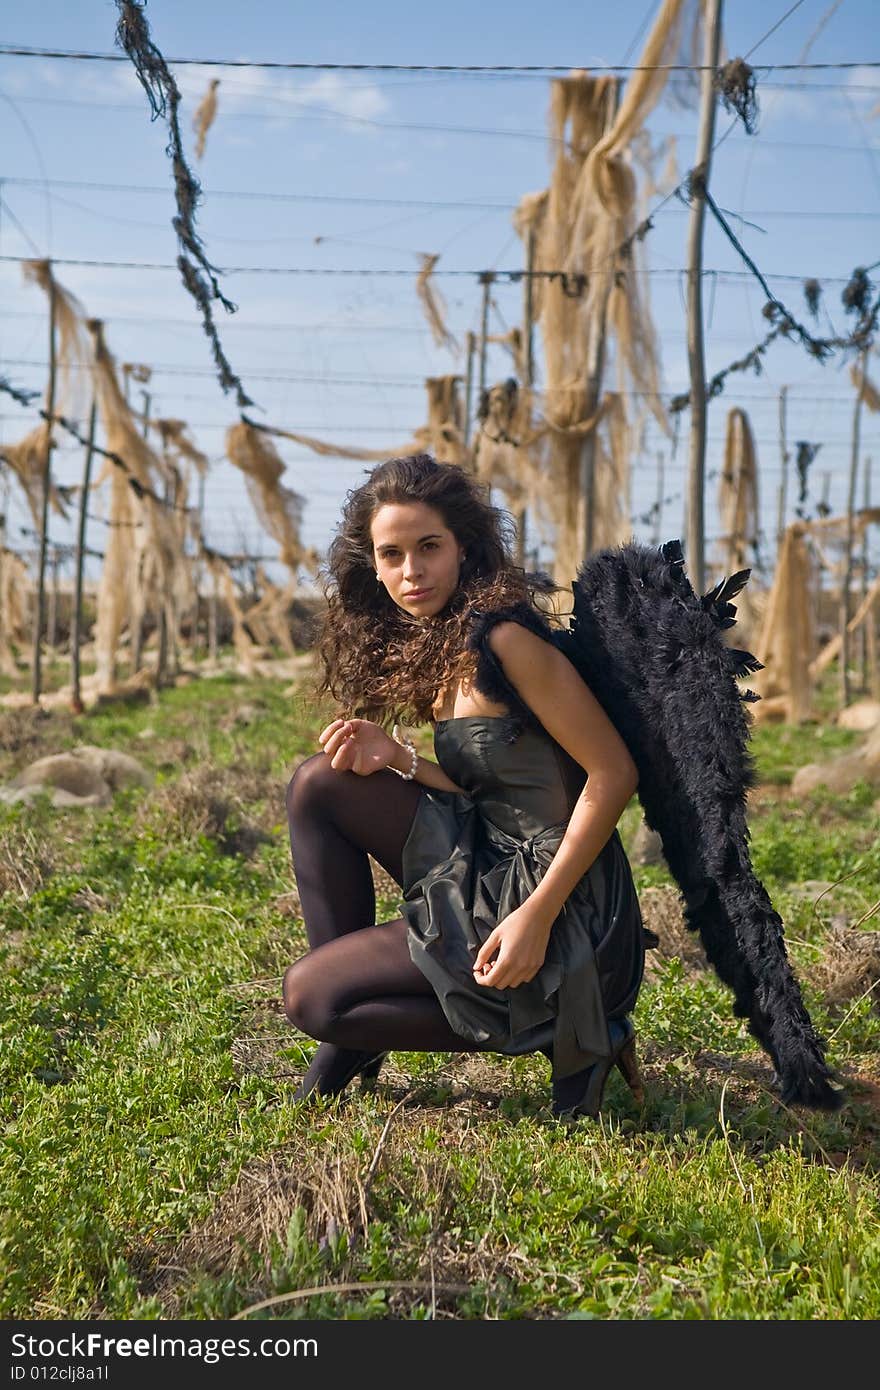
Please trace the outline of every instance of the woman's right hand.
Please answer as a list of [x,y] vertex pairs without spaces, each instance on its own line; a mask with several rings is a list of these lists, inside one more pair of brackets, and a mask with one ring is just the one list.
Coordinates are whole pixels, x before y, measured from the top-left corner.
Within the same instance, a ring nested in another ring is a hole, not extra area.
[[362,719],[336,719],[320,732],[318,740],[324,751],[331,759],[331,766],[338,771],[350,770],[361,776],[367,776],[389,766],[399,750],[399,745],[378,724]]

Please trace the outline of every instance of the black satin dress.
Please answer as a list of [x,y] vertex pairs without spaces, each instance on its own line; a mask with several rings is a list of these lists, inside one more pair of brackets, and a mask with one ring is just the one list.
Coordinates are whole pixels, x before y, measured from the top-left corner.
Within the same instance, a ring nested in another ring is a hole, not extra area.
[[438,764],[465,794],[425,788],[403,851],[403,891],[411,958],[430,982],[454,1031],[489,1050],[517,1055],[553,1045],[553,1075],[562,1078],[610,1054],[607,1018],[625,1013],[635,1002],[644,971],[644,941],[639,906],[627,857],[616,830],[570,896],[552,929],[544,965],[532,980],[514,989],[500,990],[476,983],[472,972],[477,950],[496,925],[529,897],[553,859],[586,778],[584,771],[536,721],[528,728],[512,716],[471,715],[438,721],[433,738]]

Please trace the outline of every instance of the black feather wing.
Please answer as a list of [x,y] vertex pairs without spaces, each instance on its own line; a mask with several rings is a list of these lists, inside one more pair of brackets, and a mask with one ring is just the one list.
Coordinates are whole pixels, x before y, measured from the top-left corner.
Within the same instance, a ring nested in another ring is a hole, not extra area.
[[751,866],[745,801],[754,776],[744,702],[758,697],[737,687],[736,678],[762,667],[752,654],[727,646],[720,633],[733,625],[735,610],[730,601],[744,586],[749,571],[740,571],[698,599],[685,575],[679,541],[657,550],[635,544],[596,553],[582,568],[573,586],[574,612],[571,628],[553,639],[572,660],[626,742],[639,771],[639,794],[647,823],[660,834],[667,863],[682,892],[688,926],[699,932],[709,961],[734,994],[735,1013],[748,1018],[752,1032],[773,1059],[784,1100],[825,1108],[839,1106],[821,1040],[814,1031],[786,954],[781,921]]

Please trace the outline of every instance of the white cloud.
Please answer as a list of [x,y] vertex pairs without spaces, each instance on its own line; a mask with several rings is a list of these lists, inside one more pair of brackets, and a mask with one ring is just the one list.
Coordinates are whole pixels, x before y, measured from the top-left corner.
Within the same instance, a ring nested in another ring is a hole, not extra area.
[[[858,67],[848,71],[837,90],[821,90],[817,93],[809,90],[809,81],[802,87],[781,85],[770,91],[762,101],[762,109],[767,117],[789,119],[794,121],[816,123],[819,119],[825,125],[848,123],[852,129],[853,117],[864,119],[871,116],[872,111],[877,111],[880,118],[880,87],[876,70],[866,67]],[[829,80],[836,81],[835,74],[829,74]],[[872,137],[875,132],[868,127]]]
[[[172,67],[172,72],[182,96],[181,117],[185,123],[194,111],[212,79],[220,79],[218,116],[225,113],[266,117],[287,116],[296,109],[348,118],[352,129],[370,130],[369,123],[390,111],[390,102],[382,89],[359,74],[324,72],[302,76],[265,69],[233,69],[195,64]],[[6,66],[0,71],[0,88],[12,96],[40,97],[58,93],[78,99],[114,104],[123,98],[146,105],[146,96],[131,62],[100,64],[96,80],[95,64],[47,60],[38,62],[22,62],[18,67]]]
[[388,110],[389,104],[382,90],[373,84],[363,84],[362,79],[348,80],[335,73],[322,73],[302,88],[298,98],[308,104],[330,105],[344,115],[365,118],[375,118]]
[[387,97],[379,87],[356,74],[348,77],[335,72],[319,73],[313,77],[300,78],[263,69],[227,70],[194,65],[178,71],[176,75],[179,87],[187,104],[198,102],[211,79],[219,76],[218,102],[220,112],[262,114],[269,118],[289,113],[292,109],[315,110],[350,118],[354,124],[375,119],[390,109]]
[[[811,122],[816,116],[816,98],[806,91],[793,87],[789,89],[778,87],[767,92],[762,96],[759,88],[759,132],[764,126],[769,127],[771,119],[774,124],[778,121]],[[832,110],[830,106],[825,114],[827,119]]]
[[[876,69],[860,67],[850,71],[847,77],[847,100],[860,116],[872,118],[879,122],[872,133],[880,133],[880,89]],[[872,90],[859,90],[859,88],[868,88]]]
[[236,134],[225,133],[224,138],[224,143],[231,148],[253,148],[258,144],[255,140],[246,135],[240,133]]

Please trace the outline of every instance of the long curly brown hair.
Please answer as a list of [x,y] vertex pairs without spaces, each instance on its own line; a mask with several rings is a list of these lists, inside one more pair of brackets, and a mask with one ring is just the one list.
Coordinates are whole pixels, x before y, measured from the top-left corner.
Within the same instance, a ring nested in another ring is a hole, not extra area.
[[[438,462],[427,453],[390,459],[374,468],[363,485],[348,494],[323,572],[327,608],[317,646],[324,669],[316,687],[319,694],[328,693],[352,716],[370,718],[387,727],[397,720],[418,724],[429,720],[439,693],[448,683],[474,675],[477,655],[467,647],[468,624],[475,612],[533,603],[535,593],[555,588],[545,575],[529,575],[513,561],[511,549],[515,528],[510,514],[490,504],[488,489],[460,466]],[[383,504],[419,502],[434,508],[465,551],[458,586],[443,610],[431,619],[420,619],[403,611],[376,581],[371,526],[374,517]]]

